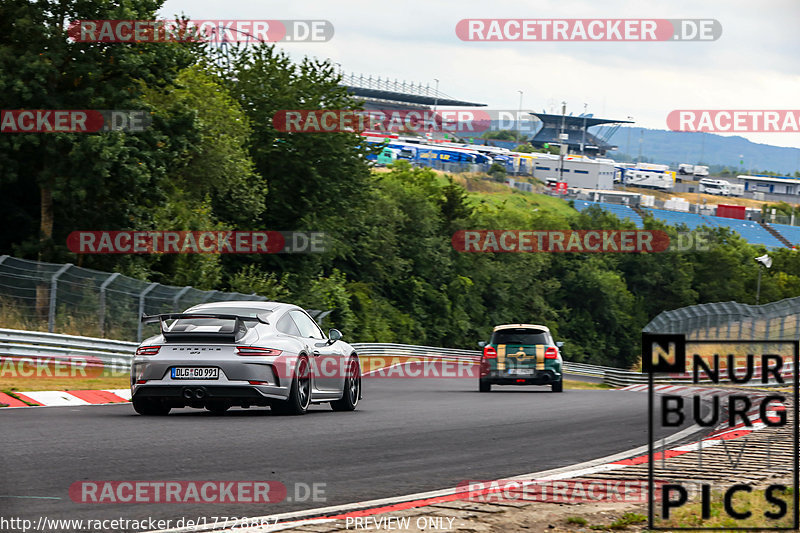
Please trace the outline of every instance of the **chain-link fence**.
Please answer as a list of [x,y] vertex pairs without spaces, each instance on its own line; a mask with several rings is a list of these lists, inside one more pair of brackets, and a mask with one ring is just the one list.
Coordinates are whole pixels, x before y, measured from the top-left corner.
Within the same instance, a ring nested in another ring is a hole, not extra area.
[[644,332],[670,334],[685,334],[687,340],[795,340],[800,338],[800,296],[762,305],[752,305],[728,302],[700,304],[660,313],[644,328]]
[[142,314],[178,312],[199,303],[244,300],[265,300],[263,296],[217,291],[202,291],[189,286],[177,287],[142,281],[116,273],[103,272],[79,267],[69,264],[56,264],[20,259],[4,255],[0,257],[0,327],[34,330],[141,341],[144,333],[152,334],[148,329],[144,330],[139,318]]

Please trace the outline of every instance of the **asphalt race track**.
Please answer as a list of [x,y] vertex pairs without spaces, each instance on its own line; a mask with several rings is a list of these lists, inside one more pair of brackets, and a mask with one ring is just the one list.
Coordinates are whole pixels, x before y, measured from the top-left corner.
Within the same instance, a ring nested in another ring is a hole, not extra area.
[[[138,417],[130,405],[1,409],[2,449],[0,456],[0,515],[7,517],[37,518],[190,518],[220,516],[254,516],[354,502],[455,486],[462,481],[492,479],[561,467],[623,451],[647,443],[646,394],[608,390],[569,390],[556,395],[544,387],[496,387],[492,394],[478,393],[474,380],[448,379],[365,379],[363,400],[354,413],[335,413],[324,403],[302,417],[274,417],[268,408],[235,409],[219,417],[202,410],[176,409],[167,417]],[[324,483],[326,501],[288,501],[272,504],[81,504],[72,502],[67,492],[72,482],[81,481],[145,481],[206,480],[281,481],[293,497],[294,483]]]

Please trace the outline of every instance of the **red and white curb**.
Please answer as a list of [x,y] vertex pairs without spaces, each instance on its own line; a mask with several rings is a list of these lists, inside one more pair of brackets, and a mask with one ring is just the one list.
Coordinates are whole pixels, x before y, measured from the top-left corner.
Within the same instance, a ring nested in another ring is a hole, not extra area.
[[130,389],[112,389],[108,390],[82,390],[60,391],[37,391],[13,392],[14,396],[0,392],[0,404],[7,404],[6,408],[68,406],[100,405],[122,403],[127,403],[131,397]]

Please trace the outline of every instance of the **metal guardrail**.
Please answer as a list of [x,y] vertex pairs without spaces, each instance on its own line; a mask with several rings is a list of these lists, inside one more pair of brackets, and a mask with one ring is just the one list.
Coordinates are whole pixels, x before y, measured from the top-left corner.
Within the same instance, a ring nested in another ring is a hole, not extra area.
[[[56,360],[66,362],[89,362],[89,366],[105,366],[116,370],[129,368],[138,343],[89,337],[10,329],[0,329],[0,356],[13,359],[23,358]],[[479,351],[385,343],[353,343],[352,345],[362,357],[400,357],[443,358],[458,360],[478,361],[480,357]]]
[[[0,328],[0,357],[11,359],[25,359],[80,363],[90,367],[101,367],[119,372],[126,372],[130,367],[132,358],[138,343],[89,337]],[[481,351],[386,343],[351,343],[361,357],[413,357],[425,359],[445,359],[459,361],[480,361]],[[566,373],[601,377],[605,384],[615,387],[649,383],[647,374],[609,367],[565,361],[564,368]],[[691,385],[691,375],[677,376],[673,374],[662,374],[655,377],[654,382],[660,384]],[[711,380],[701,380],[701,383],[711,384]],[[791,380],[791,368],[786,375]]]
[[8,359],[23,359],[55,361],[66,364],[78,364],[89,367],[100,367],[119,372],[128,371],[137,343],[88,337],[9,329],[0,329],[0,355]]
[[478,361],[481,355],[480,351],[422,346],[387,343],[352,343],[352,345],[360,356],[365,357],[377,357],[381,356],[402,357],[439,358],[446,358],[450,359]]
[[[117,362],[124,361],[130,362],[138,343],[89,337],[0,328],[0,355],[15,357],[25,357],[63,359],[83,358],[92,360]],[[478,361],[481,355],[481,351],[387,343],[351,343],[361,356],[370,357],[406,357],[439,358]],[[565,362],[566,370],[576,373],[601,376],[609,368],[578,363]]]
[[616,371],[621,370],[617,368],[594,365],[589,364],[565,361],[564,364],[564,371],[571,374],[594,376],[600,377],[604,377],[607,371]]

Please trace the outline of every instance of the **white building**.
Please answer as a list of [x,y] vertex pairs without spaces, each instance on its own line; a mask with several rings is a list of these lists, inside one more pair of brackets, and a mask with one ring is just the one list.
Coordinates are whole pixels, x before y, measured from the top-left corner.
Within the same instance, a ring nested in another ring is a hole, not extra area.
[[561,170],[561,159],[538,159],[534,160],[533,176],[546,183],[550,179],[561,180],[563,175],[563,180],[567,183],[569,188],[613,189],[613,183],[615,170],[613,162],[595,160],[586,158],[579,158],[565,157],[563,163],[563,174]]
[[758,192],[774,194],[778,194],[795,195],[800,194],[800,179],[787,177],[756,176],[746,175],[739,175],[738,178],[744,185],[744,190],[748,192],[758,193]]

